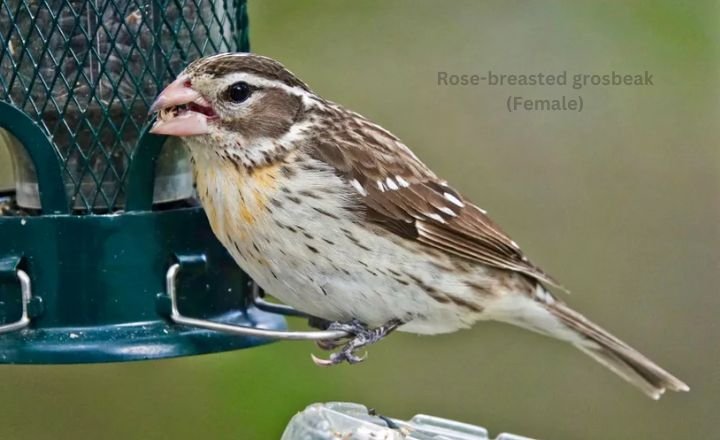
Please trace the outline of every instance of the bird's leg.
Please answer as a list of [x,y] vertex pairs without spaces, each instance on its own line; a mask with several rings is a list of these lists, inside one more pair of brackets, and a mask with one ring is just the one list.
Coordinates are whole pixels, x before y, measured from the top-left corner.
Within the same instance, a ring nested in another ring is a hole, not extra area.
[[[322,359],[312,356],[314,362],[320,366],[329,366],[338,364],[346,361],[351,364],[362,362],[367,357],[355,355],[355,351],[366,346],[377,342],[382,339],[403,324],[400,320],[394,319],[376,328],[370,328],[365,324],[356,319],[346,323],[340,322],[333,322],[326,329],[333,330],[343,331],[351,335],[349,340],[338,352],[332,353],[329,359]],[[330,349],[337,347],[345,340],[343,339],[323,341],[323,346],[317,344],[322,348],[326,345]]]

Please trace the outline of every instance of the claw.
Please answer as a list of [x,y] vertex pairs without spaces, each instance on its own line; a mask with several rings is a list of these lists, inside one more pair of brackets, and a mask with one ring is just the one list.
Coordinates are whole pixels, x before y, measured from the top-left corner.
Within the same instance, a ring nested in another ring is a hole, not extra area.
[[311,354],[312,361],[318,366],[323,367],[328,367],[336,364],[330,359],[323,359],[319,358],[313,354]]
[[362,356],[358,356],[353,353],[349,351],[340,351],[340,352],[331,354],[330,359],[323,359],[311,354],[311,357],[313,361],[317,366],[326,367],[337,365],[345,361],[351,364],[356,364],[365,361],[369,355],[366,351]]
[[355,355],[355,351],[366,346],[377,342],[393,331],[403,323],[398,320],[392,320],[376,328],[371,329],[357,319],[354,319],[348,322],[332,322],[327,327],[328,330],[339,330],[348,333],[349,337],[316,341],[317,346],[324,350],[331,350],[343,344],[345,345],[337,352],[332,353],[328,359],[322,359],[315,356],[311,355],[313,361],[316,365],[325,367],[339,364],[345,362],[352,364],[356,364],[362,362],[367,359],[368,355],[366,351],[362,356]]

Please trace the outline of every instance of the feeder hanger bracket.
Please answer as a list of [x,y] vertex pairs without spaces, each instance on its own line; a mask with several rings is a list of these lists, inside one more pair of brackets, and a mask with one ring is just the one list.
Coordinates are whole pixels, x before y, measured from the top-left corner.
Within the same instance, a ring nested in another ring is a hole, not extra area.
[[13,273],[20,283],[21,303],[21,315],[18,320],[4,325],[0,325],[0,334],[8,333],[22,329],[29,326],[31,319],[29,308],[32,298],[31,281],[29,275],[22,269],[18,267],[19,262],[19,258],[5,258],[0,260],[0,272],[5,273]]
[[[343,338],[351,335],[343,331],[301,331],[271,330],[253,327],[228,324],[207,320],[188,317],[181,314],[178,307],[177,294],[177,279],[182,267],[180,263],[176,262],[170,265],[166,274],[166,292],[170,302],[170,310],[169,317],[174,323],[183,325],[197,327],[237,335],[282,340],[310,340],[314,341]],[[270,303],[260,298],[258,286],[254,285],[252,291],[251,303],[259,309],[288,316],[293,316],[310,317],[289,306]]]

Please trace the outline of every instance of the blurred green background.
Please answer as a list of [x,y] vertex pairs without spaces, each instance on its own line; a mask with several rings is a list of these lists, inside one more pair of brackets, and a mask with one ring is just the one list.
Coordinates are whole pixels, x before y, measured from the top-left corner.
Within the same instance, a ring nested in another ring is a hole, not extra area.
[[[720,61],[717,2],[642,2],[583,5],[578,2],[462,1],[250,1],[251,44],[255,52],[278,58],[319,93],[370,117],[403,138],[435,171],[492,214],[534,260],[574,291],[566,300],[689,383],[691,393],[667,395],[655,403],[571,347],[501,324],[480,324],[472,330],[434,338],[398,334],[372,348],[367,363],[330,369],[315,368],[308,354],[317,351],[311,343],[279,343],[247,351],[155,362],[80,366],[0,366],[0,439],[170,438],[276,439],[293,413],[316,401],[343,400],[363,403],[389,415],[406,418],[416,413],[432,414],[544,439],[720,438],[717,416],[720,403],[720,222],[720,157],[718,121],[720,116]],[[651,71],[656,85],[649,87],[596,87],[575,91],[569,88],[437,87],[437,72],[483,73],[489,70],[505,73]],[[543,98],[582,94],[584,112],[508,113],[504,101],[509,94]],[[11,182],[7,156],[0,156],[0,182]]]

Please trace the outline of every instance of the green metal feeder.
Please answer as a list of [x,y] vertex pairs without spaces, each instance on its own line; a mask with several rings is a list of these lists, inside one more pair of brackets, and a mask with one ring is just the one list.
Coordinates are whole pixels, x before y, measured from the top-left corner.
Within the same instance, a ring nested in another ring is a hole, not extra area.
[[162,358],[245,348],[277,339],[320,339],[339,335],[331,332],[286,332],[283,314],[297,314],[291,309],[258,300],[255,287],[214,238],[201,208],[194,201],[190,165],[184,148],[147,133],[147,111],[156,94],[193,59],[218,52],[249,49],[245,0],[3,0],[0,9],[0,142],[11,151],[16,190],[0,194],[0,363],[59,363],[104,362]]

